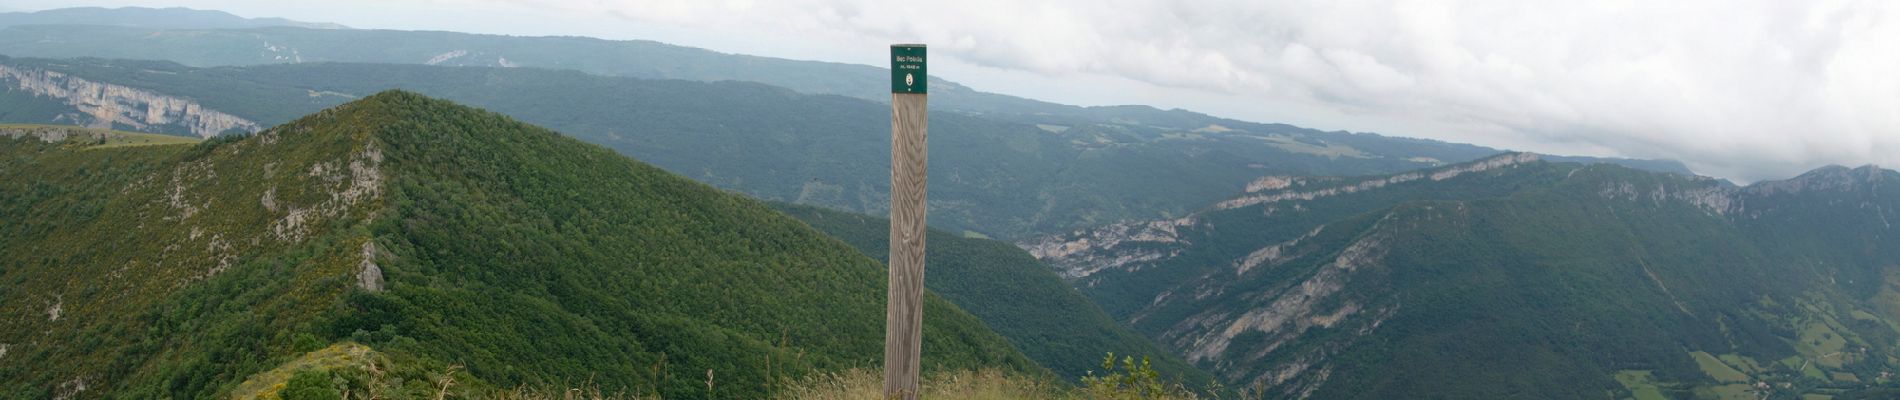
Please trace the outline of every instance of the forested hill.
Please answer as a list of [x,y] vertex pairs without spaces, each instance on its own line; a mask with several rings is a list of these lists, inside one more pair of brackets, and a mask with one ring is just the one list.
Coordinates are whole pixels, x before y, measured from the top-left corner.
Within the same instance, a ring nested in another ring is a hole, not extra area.
[[[540,69],[371,64],[309,64],[195,69],[168,62],[87,59],[47,60],[0,58],[0,122],[81,124],[205,136],[269,126],[383,89],[399,88],[486,108],[550,127],[700,181],[761,198],[883,215],[888,200],[888,106],[860,99],[810,94],[755,83],[633,79]],[[1094,117],[973,115],[933,111],[932,223],[939,228],[1010,238],[1186,212],[1242,191],[1247,182],[1262,175],[1360,175],[1389,173],[1486,156],[1497,150],[1411,139],[1324,132],[1282,125],[1258,124],[1119,109],[1116,113]]]
[[120,8],[75,7],[29,12],[0,12],[0,28],[21,25],[53,25],[64,24],[99,27],[127,27],[161,29],[229,29],[279,26],[320,29],[348,29],[340,24],[300,22],[281,18],[245,18],[220,11],[177,8],[124,7]]
[[[885,274],[879,262],[757,201],[722,191],[507,117],[405,92],[385,92],[257,133],[183,145],[111,146],[31,137],[0,140],[0,290],[0,397],[206,398],[287,390],[406,397],[434,393],[446,384],[458,396],[586,382],[607,391],[681,398],[762,398],[786,378],[880,362]],[[1033,376],[1046,373],[979,320],[931,293],[925,302],[925,370],[997,367]]]
[[1615,166],[1550,163],[1533,154],[1512,154],[1464,164],[1394,175],[1346,179],[1277,176],[1256,182],[1254,191],[1185,217],[1102,227],[1023,243],[1122,321],[1228,381],[1265,387],[1277,395],[1322,398],[1403,398],[1420,392],[1451,398],[1796,398],[1805,395],[1861,396],[1891,385],[1900,352],[1900,240],[1900,173],[1876,167],[1827,167],[1795,178],[1740,187],[1709,179],[1645,172]]
[[[1072,380],[1102,369],[1101,360],[1106,353],[1151,358],[1164,380],[1177,380],[1198,389],[1211,382],[1211,376],[1187,364],[1179,357],[1154,345],[1151,341],[1119,325],[1079,292],[1069,287],[1047,266],[1011,244],[986,238],[966,237],[934,228],[928,233],[926,286],[984,321],[1035,361]],[[866,255],[888,262],[889,219],[814,207],[775,202],[774,207],[856,247]]]

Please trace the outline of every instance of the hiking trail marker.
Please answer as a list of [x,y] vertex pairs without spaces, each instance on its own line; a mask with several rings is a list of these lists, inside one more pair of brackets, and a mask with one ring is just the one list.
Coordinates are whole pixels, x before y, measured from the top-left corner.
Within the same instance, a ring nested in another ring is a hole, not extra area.
[[891,45],[892,99],[892,153],[888,296],[885,345],[884,391],[886,399],[917,400],[921,365],[922,307],[925,257],[927,175],[927,100],[926,47],[920,43]]

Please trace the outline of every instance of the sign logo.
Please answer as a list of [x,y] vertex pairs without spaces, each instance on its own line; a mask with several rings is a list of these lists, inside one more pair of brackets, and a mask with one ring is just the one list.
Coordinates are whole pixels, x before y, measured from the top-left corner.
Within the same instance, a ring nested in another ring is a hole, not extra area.
[[926,65],[926,46],[918,44],[891,45],[892,62],[891,66],[892,78],[892,93],[927,93],[928,76]]

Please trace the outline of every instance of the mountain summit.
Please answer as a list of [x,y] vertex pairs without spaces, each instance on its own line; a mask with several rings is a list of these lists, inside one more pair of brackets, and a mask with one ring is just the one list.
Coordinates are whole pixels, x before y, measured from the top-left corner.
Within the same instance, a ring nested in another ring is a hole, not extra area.
[[[0,245],[5,267],[0,292],[0,382],[9,382],[0,397],[94,396],[204,398],[283,386],[286,377],[311,365],[339,390],[433,391],[445,379],[462,393],[589,381],[606,390],[678,398],[760,398],[777,382],[813,371],[875,364],[881,351],[884,275],[879,263],[762,203],[702,185],[594,146],[495,114],[396,90],[370,96],[250,136],[214,140],[195,145],[104,147],[24,139],[0,140],[0,221]],[[973,317],[933,294],[926,297],[926,369],[995,367],[1035,373],[1042,370]]]

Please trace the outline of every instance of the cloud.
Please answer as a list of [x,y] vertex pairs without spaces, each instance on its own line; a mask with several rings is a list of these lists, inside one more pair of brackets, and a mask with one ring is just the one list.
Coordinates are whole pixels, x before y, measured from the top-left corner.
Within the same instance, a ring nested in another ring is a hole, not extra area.
[[1683,159],[1699,172],[1744,180],[1783,177],[1823,164],[1900,163],[1900,22],[1900,4],[1876,1],[1424,1],[1348,1],[1326,2],[1114,0],[899,2],[860,0],[722,1],[599,1],[519,0],[545,6],[614,13],[634,20],[720,30],[803,36],[810,40],[879,43],[918,41],[932,44],[933,54],[981,66],[1049,75],[1103,74],[1169,87],[1306,102],[1354,115],[1395,118],[1462,130],[1451,135],[1482,143],[1523,143],[1548,149],[1607,149],[1621,156]]
[[[1270,122],[1295,122],[1323,129],[1377,130],[1386,134],[1430,137],[1531,151],[1680,159],[1701,173],[1746,181],[1786,177],[1824,164],[1900,163],[1900,2],[1835,0],[1529,1],[1465,1],[1055,0],[1028,2],[1012,0],[905,1],[859,0],[405,0],[407,5],[506,14],[535,9],[538,16],[571,15],[595,25],[603,15],[637,23],[584,28],[596,32],[660,26],[709,38],[683,40],[707,46],[744,49],[777,48],[775,55],[874,63],[882,57],[868,50],[899,42],[927,42],[938,60],[1027,75],[1046,82],[1130,81],[1167,89],[1131,88],[1109,101],[1180,106]],[[458,30],[494,32],[503,15]],[[1060,91],[1059,85],[1039,84],[1001,89]],[[1059,92],[1011,93],[1044,98],[1075,98]],[[525,31],[562,23],[543,21]]]

